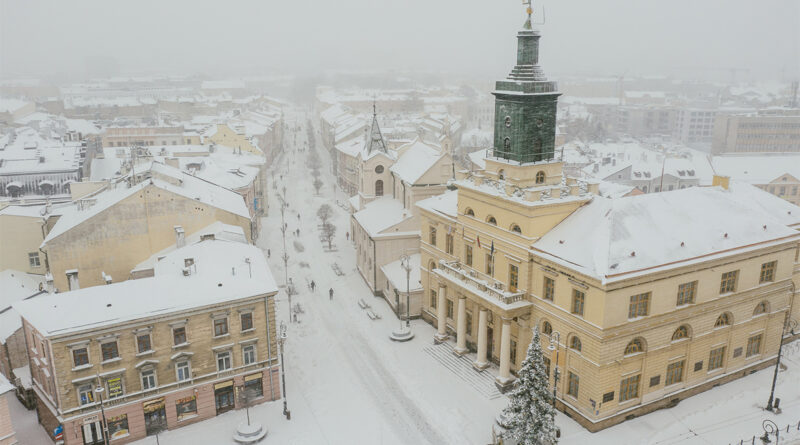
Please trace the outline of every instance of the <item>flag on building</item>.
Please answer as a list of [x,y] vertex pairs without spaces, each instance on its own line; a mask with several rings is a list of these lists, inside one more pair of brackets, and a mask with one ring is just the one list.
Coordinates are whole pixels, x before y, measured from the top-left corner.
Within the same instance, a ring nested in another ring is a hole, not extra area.
[[476,235],[476,239],[477,245],[480,250],[481,246],[479,235]]

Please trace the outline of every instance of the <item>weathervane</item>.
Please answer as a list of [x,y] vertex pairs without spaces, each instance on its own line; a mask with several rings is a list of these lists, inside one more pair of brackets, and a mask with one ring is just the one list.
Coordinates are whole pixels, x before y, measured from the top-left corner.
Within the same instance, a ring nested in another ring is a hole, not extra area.
[[531,18],[533,13],[532,0],[522,0],[522,4],[526,6],[527,19],[525,23],[525,29],[531,29],[531,24],[542,25],[545,23],[545,13],[544,6],[542,6],[542,22],[532,22]]

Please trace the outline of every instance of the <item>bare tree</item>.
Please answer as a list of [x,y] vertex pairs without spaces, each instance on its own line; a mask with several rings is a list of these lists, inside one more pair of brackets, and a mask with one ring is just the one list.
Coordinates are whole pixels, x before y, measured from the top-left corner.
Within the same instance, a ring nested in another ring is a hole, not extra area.
[[322,229],[322,238],[328,243],[329,249],[332,249],[332,241],[335,235],[336,231],[336,227],[332,224],[324,223]]
[[313,183],[313,188],[314,186],[317,195],[319,195],[320,190],[323,185],[323,183],[319,177],[315,178],[315,179]]
[[318,218],[322,221],[322,225],[325,226],[330,218],[333,216],[333,208],[328,204],[322,204],[319,208],[317,212]]

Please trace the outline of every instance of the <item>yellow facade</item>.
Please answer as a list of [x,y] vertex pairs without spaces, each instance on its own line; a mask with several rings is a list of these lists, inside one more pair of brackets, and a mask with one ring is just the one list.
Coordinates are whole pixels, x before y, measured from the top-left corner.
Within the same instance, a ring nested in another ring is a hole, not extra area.
[[[483,370],[489,361],[499,364],[498,385],[506,388],[523,360],[535,326],[540,329],[551,385],[555,385],[560,408],[594,431],[669,404],[775,362],[784,322],[792,306],[792,277],[799,277],[797,237],[751,249],[734,249],[692,265],[677,265],[605,280],[585,274],[534,249],[534,243],[592,197],[596,184],[585,184],[582,190],[576,180],[562,177],[560,162],[512,165],[502,160],[487,159],[486,170],[458,183],[457,207],[448,213],[421,205],[423,317],[438,326],[437,342],[455,336],[456,352],[477,351],[476,369]],[[630,317],[632,296],[647,294],[645,315]],[[678,304],[679,286],[695,282],[692,304]],[[720,293],[722,274],[738,270],[733,292]],[[508,194],[491,194],[479,186],[485,181],[504,181]],[[762,282],[762,265],[775,261],[776,266],[770,279]],[[557,385],[552,374],[557,362],[560,371]],[[581,301],[582,314],[576,314],[575,301]],[[560,199],[553,199],[554,188],[559,188]],[[452,255],[445,251],[449,242],[454,246]],[[728,323],[718,323],[721,315]]]
[[245,134],[236,132],[226,125],[224,124],[217,124],[215,133],[207,138],[207,139],[213,143],[261,156],[263,156],[262,150],[255,146]]
[[[46,272],[45,255],[39,249],[44,237],[44,219],[40,216],[24,216],[14,212],[16,206],[11,206],[0,211],[0,270],[10,269],[43,276]],[[40,205],[38,208],[43,209]]]

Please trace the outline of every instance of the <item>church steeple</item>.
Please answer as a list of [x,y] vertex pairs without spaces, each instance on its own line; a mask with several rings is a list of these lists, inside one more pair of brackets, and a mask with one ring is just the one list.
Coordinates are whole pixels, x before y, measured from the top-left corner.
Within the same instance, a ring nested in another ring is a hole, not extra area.
[[528,1],[528,16],[521,30],[517,34],[517,62],[505,80],[496,81],[495,100],[495,127],[493,157],[526,163],[553,160],[554,154],[557,97],[561,94],[557,91],[557,82],[548,80],[539,64],[539,41],[542,33],[532,27],[531,18],[532,10]]
[[365,147],[366,154],[369,154],[375,150],[387,153],[387,148],[378,123],[375,103],[373,103],[373,117],[371,126],[366,136],[367,136]]

